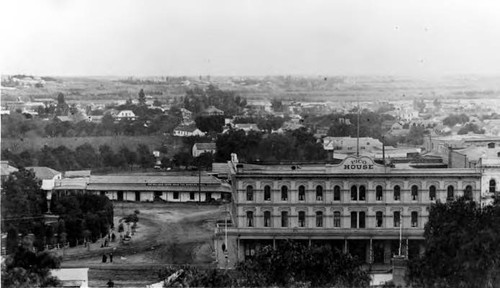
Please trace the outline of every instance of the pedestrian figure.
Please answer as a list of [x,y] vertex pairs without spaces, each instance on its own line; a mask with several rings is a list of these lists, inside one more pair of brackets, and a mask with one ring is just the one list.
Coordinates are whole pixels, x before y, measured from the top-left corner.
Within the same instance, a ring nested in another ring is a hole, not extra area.
[[109,246],[108,245],[108,239],[105,239],[104,244],[105,247]]
[[107,262],[107,258],[106,254],[103,254],[102,258],[102,262],[105,263]]
[[112,241],[113,242],[114,242],[116,237],[114,233],[113,233],[111,237]]
[[114,262],[113,261],[113,255],[112,251],[109,255],[110,263]]
[[107,282],[107,286],[110,287],[114,287],[114,283],[111,279]]

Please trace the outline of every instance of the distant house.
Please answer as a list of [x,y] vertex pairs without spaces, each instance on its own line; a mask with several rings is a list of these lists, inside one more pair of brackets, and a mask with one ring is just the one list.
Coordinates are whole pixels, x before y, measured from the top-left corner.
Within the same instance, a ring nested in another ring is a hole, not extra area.
[[2,185],[3,183],[10,174],[18,171],[18,169],[13,166],[9,165],[9,162],[7,161],[0,161],[1,175],[1,181]]
[[129,110],[122,110],[120,111],[114,115],[112,116],[116,119],[115,120],[119,121],[124,119],[128,120],[132,120],[132,121],[136,119],[136,116],[133,111]]
[[[393,125],[397,123],[397,121],[393,120],[384,120],[381,125],[382,130],[386,131],[392,129]],[[401,127],[400,130],[402,127],[401,125]]]
[[102,121],[103,115],[91,115],[87,117],[87,121],[89,122],[96,123],[102,123]]
[[214,143],[196,143],[193,145],[192,152],[193,157],[197,157],[204,153],[210,153],[214,154],[216,151],[216,144]]
[[188,123],[188,122],[192,122],[192,116],[194,114],[190,111],[184,108],[182,108],[180,109],[182,116],[183,122]]
[[[334,153],[349,154],[353,154],[357,152],[358,142],[358,138],[352,137],[325,137],[323,140],[323,144],[324,150],[329,151],[333,151]],[[382,149],[382,143],[377,139],[369,137],[359,137],[359,147],[360,151],[366,150],[371,151],[375,149],[378,150]]]
[[50,202],[52,194],[52,190],[54,189],[56,180],[62,179],[62,173],[53,169],[48,167],[38,166],[34,166],[30,167],[26,167],[27,170],[31,170],[35,173],[35,177],[42,180],[42,184],[41,189],[46,192],[46,199],[49,206],[49,213],[50,211]]
[[183,137],[196,136],[205,136],[205,133],[200,130],[193,125],[180,125],[176,127],[173,132],[173,136]]
[[220,110],[213,106],[210,106],[204,110],[201,114],[203,116],[220,116],[224,115],[224,111]]
[[234,124],[234,129],[237,130],[242,130],[246,132],[247,133],[251,131],[261,132],[259,131],[262,131],[258,128],[257,124],[253,123],[241,123],[237,124]]

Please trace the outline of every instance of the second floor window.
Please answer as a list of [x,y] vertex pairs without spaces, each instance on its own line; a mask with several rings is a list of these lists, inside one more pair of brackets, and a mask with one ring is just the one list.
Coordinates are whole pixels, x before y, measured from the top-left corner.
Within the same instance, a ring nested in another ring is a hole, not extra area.
[[411,227],[418,227],[418,212],[414,211],[412,212],[411,213]]
[[305,227],[305,213],[304,211],[300,211],[298,214],[298,226],[301,227]]
[[414,185],[411,188],[411,196],[413,201],[419,200],[418,199],[418,186]]
[[321,211],[317,211],[316,214],[316,227],[323,227],[323,212]]
[[377,212],[376,213],[376,227],[382,227],[383,225],[383,212],[379,211]]
[[270,201],[271,199],[271,187],[268,185],[267,184],[264,188],[264,201]]
[[464,191],[464,195],[466,199],[471,200],[473,199],[472,191],[472,187],[471,185],[467,185]]
[[305,187],[301,185],[300,187],[299,185],[298,197],[299,201],[305,201]]
[[334,188],[334,201],[340,201],[341,197],[341,190],[339,186],[337,184]]
[[357,201],[358,197],[357,199],[357,186],[353,185],[351,188],[351,201]]
[[376,201],[382,201],[383,199],[383,190],[382,186],[378,185],[377,187],[376,185]]
[[287,201],[288,199],[288,187],[286,186],[282,186],[281,191],[281,200],[283,201]]
[[394,200],[396,201],[400,201],[401,197],[401,190],[400,186],[396,185],[395,187],[394,185]]
[[394,227],[400,227],[401,223],[401,215],[400,211],[394,211],[393,218],[394,216]]
[[429,187],[429,197],[431,201],[436,200],[436,187],[433,185]]
[[359,188],[359,200],[361,201],[365,201],[366,199],[366,189],[364,185],[361,185]]
[[281,214],[281,227],[288,227],[288,212],[286,211],[282,211]]
[[247,201],[253,201],[253,186],[249,185],[246,188]]
[[335,211],[334,214],[334,219],[333,217],[334,223],[334,227],[341,227],[341,213],[339,211]]
[[351,212],[351,228],[357,228],[357,212]]
[[361,211],[360,213],[359,211],[359,228],[364,228],[366,227],[365,220],[365,212]]
[[265,211],[264,214],[264,227],[271,227],[271,212],[269,211]]
[[323,199],[323,187],[319,185],[316,188],[316,200],[318,201],[322,201]]
[[253,212],[251,211],[247,211],[247,227],[253,227]]

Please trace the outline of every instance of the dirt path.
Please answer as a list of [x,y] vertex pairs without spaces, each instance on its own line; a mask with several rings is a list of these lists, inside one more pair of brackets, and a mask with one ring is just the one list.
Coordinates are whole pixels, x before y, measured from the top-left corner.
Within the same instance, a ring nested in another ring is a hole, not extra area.
[[[115,232],[117,229],[119,221],[122,217],[139,210],[139,220],[136,232],[128,245],[121,245],[114,243],[108,248],[92,248],[90,252],[83,249],[80,253],[76,249],[72,251],[67,250],[61,266],[66,267],[90,267],[89,274],[90,287],[102,286],[111,278],[115,278],[118,287],[131,287],[144,286],[142,282],[152,283],[156,281],[158,268],[151,269],[151,267],[159,267],[170,264],[179,264],[209,265],[214,261],[213,252],[213,235],[215,227],[215,221],[223,217],[224,206],[187,204],[141,203],[117,203],[115,207]],[[113,252],[113,263],[102,263],[102,254]],[[97,242],[94,247],[99,247]],[[150,273],[153,269],[155,273]]]

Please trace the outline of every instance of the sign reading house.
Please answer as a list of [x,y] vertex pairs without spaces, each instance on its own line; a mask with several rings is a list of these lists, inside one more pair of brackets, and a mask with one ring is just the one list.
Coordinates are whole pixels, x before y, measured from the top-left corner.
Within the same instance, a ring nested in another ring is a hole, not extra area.
[[388,172],[390,168],[374,162],[371,158],[364,156],[360,157],[348,157],[344,159],[344,161],[339,164],[335,165],[329,165],[329,173],[381,173]]

